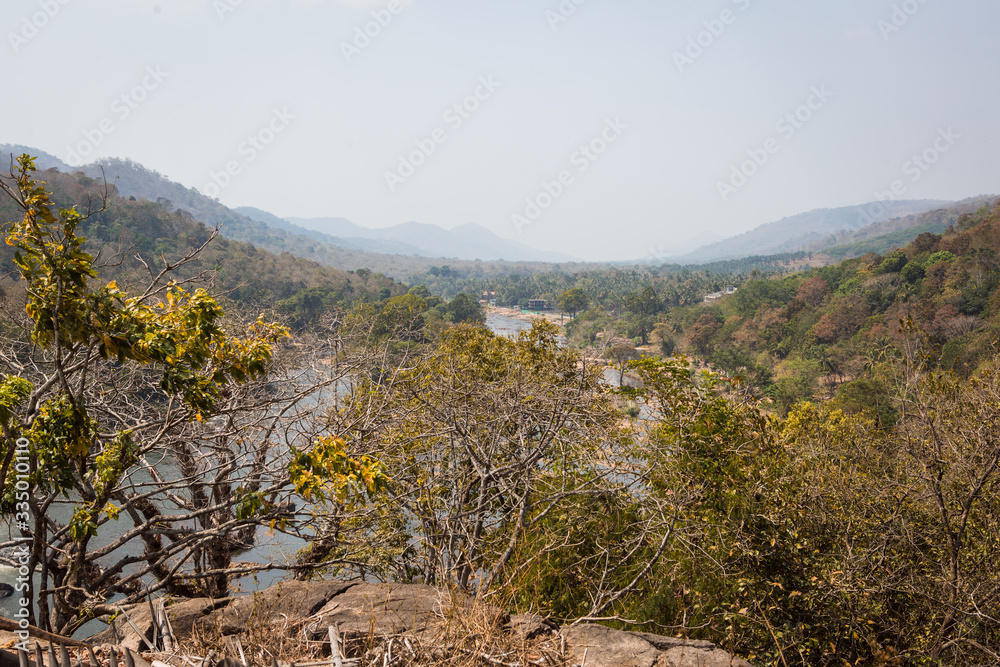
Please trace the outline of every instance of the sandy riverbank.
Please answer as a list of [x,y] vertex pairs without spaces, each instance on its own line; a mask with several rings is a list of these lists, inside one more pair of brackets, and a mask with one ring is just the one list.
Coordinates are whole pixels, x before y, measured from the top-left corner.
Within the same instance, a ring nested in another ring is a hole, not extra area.
[[499,307],[486,307],[483,311],[487,314],[530,322],[536,319],[543,319],[561,326],[571,321],[571,316],[553,312],[547,312],[525,311],[519,308]]

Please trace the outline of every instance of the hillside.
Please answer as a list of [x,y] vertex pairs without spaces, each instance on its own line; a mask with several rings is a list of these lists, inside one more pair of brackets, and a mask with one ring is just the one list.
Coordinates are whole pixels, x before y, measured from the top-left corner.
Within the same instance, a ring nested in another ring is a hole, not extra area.
[[[406,286],[380,274],[369,271],[349,272],[283,253],[273,253],[248,243],[220,236],[207,245],[197,259],[177,269],[180,277],[187,278],[203,273],[232,299],[239,303],[272,306],[284,304],[294,308],[306,293],[311,294],[317,308],[368,300],[375,301],[406,292]],[[121,191],[111,188],[108,209],[94,213],[82,225],[87,251],[105,258],[104,278],[114,278],[125,287],[133,277],[141,281],[146,270],[142,263],[156,270],[167,261],[175,261],[207,242],[212,230],[187,211],[169,206],[164,199],[154,202],[131,196],[121,197]],[[79,210],[86,211],[90,202],[98,200],[104,189],[104,182],[79,172],[67,174],[53,168],[37,174],[60,207],[78,206]],[[0,203],[0,220],[7,223],[23,215],[11,199],[4,197]],[[13,267],[13,249],[5,244],[0,247],[0,264]]]
[[[9,165],[11,158],[25,152],[35,156],[40,170],[55,168],[64,173],[82,172],[92,178],[113,183],[122,196],[158,201],[165,206],[183,211],[211,227],[220,226],[221,234],[229,239],[251,243],[276,255],[284,252],[346,271],[367,269],[404,282],[443,264],[471,276],[495,275],[501,273],[528,273],[561,269],[541,260],[515,262],[445,259],[405,242],[357,237],[347,239],[303,228],[264,211],[248,208],[235,211],[193,189],[171,181],[157,172],[128,159],[109,159],[77,169],[69,166],[54,156],[31,147],[5,144],[0,146],[0,164]],[[441,240],[441,246],[455,250],[462,240]],[[489,247],[491,243],[480,236],[476,247]],[[414,229],[412,225],[403,225],[411,233]],[[500,248],[503,240],[493,236]],[[470,239],[478,238],[476,234],[465,234]],[[355,229],[364,229],[348,222]],[[512,250],[511,257],[518,254]]]
[[759,226],[752,230],[719,242],[704,246],[686,255],[670,259],[678,264],[697,264],[726,259],[733,259],[757,255],[769,255],[800,251],[823,240],[833,234],[860,229],[868,225],[923,212],[943,206],[949,202],[931,200],[886,202],[883,211],[877,215],[868,215],[873,204],[827,209],[818,209]]
[[[263,223],[273,229],[283,229],[297,235],[309,238],[342,248],[380,254],[424,256],[417,247],[400,242],[367,238],[357,234],[349,234],[349,238],[345,238],[344,233],[341,229],[322,231],[297,224],[268,212],[252,207],[236,207],[234,211],[255,221]],[[350,228],[363,229],[345,219],[338,218],[333,220],[343,221],[342,228]]]
[[857,230],[846,230],[832,235],[806,248],[810,252],[820,251],[835,261],[859,256],[868,252],[876,252],[881,253],[904,246],[921,233],[943,233],[963,215],[973,213],[981,208],[990,204],[996,199],[996,195],[985,195],[967,199],[922,213],[894,218],[867,226]]
[[[756,378],[753,384],[773,398],[782,411],[823,391],[852,397],[852,407],[888,420],[889,414],[878,415],[878,396],[855,396],[852,381],[860,379],[879,351],[901,347],[906,337],[899,323],[910,318],[917,330],[926,333],[936,348],[929,360],[964,377],[995,356],[1000,324],[1000,199],[972,212],[952,215],[937,211],[925,214],[924,227],[951,222],[940,234],[924,231],[900,248],[866,254],[837,263],[775,279],[746,281],[735,295],[714,303],[673,310],[665,319],[664,331],[681,332],[677,342],[685,349],[734,374]],[[880,237],[883,247],[892,235]]]

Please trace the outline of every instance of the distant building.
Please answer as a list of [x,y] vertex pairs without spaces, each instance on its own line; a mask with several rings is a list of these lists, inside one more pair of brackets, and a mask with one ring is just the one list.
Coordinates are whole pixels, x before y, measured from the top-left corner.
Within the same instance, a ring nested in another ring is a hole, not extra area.
[[535,310],[539,311],[543,310],[547,310],[547,301],[538,299],[528,300],[528,310]]
[[705,296],[704,299],[705,302],[713,302],[723,298],[724,297],[736,293],[738,288],[734,286],[729,286],[721,291],[710,294]]

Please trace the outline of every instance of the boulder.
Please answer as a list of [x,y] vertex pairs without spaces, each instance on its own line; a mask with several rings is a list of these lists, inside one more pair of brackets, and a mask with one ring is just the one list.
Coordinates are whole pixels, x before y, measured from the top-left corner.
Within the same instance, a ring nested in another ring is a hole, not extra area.
[[648,642],[631,633],[595,624],[584,624],[563,628],[560,633],[579,664],[584,664],[588,667],[653,667],[660,652]]
[[[241,633],[250,621],[258,623],[268,623],[283,617],[290,619],[306,619],[314,615],[331,600],[358,584],[358,582],[300,581],[289,581],[276,584],[265,590],[237,598],[232,603],[197,620],[198,629],[219,633],[224,636]],[[175,634],[181,639],[180,633],[175,626]]]
[[[151,641],[154,635],[151,609],[147,603],[140,603],[125,609],[128,620],[123,616],[119,616],[110,627],[87,639],[87,643],[96,644],[107,643],[137,651],[149,650],[143,638]],[[197,621],[220,607],[228,604],[230,600],[213,600],[209,598],[197,598],[172,602],[167,599],[165,608],[175,635],[181,641],[190,636],[193,626]]]
[[504,627],[509,634],[527,641],[546,635],[552,634],[558,629],[558,625],[549,619],[543,617],[536,614],[512,614]]
[[331,600],[317,613],[312,634],[316,639],[326,635],[328,625],[337,625],[342,636],[347,640],[360,639],[372,635],[383,638],[403,634],[419,635],[438,632],[444,625],[448,615],[456,610],[471,608],[471,601],[468,597],[439,590],[430,586],[413,584],[376,584],[364,583],[352,587]]
[[[384,642],[393,637],[408,636],[426,649],[440,652],[453,644],[454,635],[496,631],[495,638],[506,634],[514,645],[560,653],[563,643],[577,665],[589,667],[752,667],[709,642],[619,630],[596,624],[583,624],[559,628],[554,622],[535,614],[508,615],[500,610],[478,604],[470,597],[425,585],[354,582],[312,582],[288,581],[250,595],[222,600],[203,598],[165,603],[176,639],[183,643],[196,634],[232,641],[254,627],[281,633],[293,627],[297,638],[325,642],[329,625],[337,627],[342,638],[357,651],[371,639]],[[88,640],[94,643],[112,642],[139,652],[147,649],[142,637],[153,638],[150,606],[144,602],[127,610],[130,623],[119,617],[113,626]]]
[[657,667],[752,667],[749,663],[719,648],[705,649],[686,646],[678,646],[661,653],[658,659]]
[[711,642],[668,637],[647,633],[622,631],[595,624],[583,624],[564,628],[560,632],[574,656],[577,664],[584,664],[588,667],[752,667],[747,663],[718,648]]

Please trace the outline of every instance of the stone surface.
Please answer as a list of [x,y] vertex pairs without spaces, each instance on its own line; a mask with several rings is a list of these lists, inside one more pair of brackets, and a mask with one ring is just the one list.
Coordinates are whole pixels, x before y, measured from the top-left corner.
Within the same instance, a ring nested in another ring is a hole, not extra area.
[[567,645],[571,649],[578,664],[584,664],[588,667],[653,667],[661,652],[650,643],[632,633],[594,624],[582,624],[563,628],[559,633],[565,638]]
[[719,648],[704,649],[687,646],[678,646],[670,649],[660,654],[656,667],[753,667],[748,663]]
[[[277,584],[267,589],[245,596],[239,597],[223,608],[217,610],[197,621],[199,629],[229,635],[241,633],[251,619],[256,623],[267,623],[282,617],[293,619],[305,619],[314,615],[332,599],[351,589],[358,582],[315,582],[289,581]],[[175,634],[180,635],[175,625]]]
[[558,625],[552,621],[536,614],[515,614],[510,616],[505,628],[509,633],[522,639],[529,640],[545,635],[551,634],[558,630]]
[[[122,616],[115,620],[114,625],[86,640],[93,644],[111,643],[135,651],[148,651],[147,646],[139,633],[151,642],[153,635],[152,615],[148,604],[142,603],[125,610],[131,624]],[[217,601],[206,598],[177,601],[173,604],[167,603],[166,610],[175,634],[180,640],[189,636],[194,623],[220,606],[228,604],[228,600]]]
[[649,633],[620,631],[600,625],[584,624],[563,628],[560,632],[573,652],[577,664],[584,664],[584,654],[586,667],[752,667],[750,664],[718,648],[712,642],[668,637]]
[[[447,644],[447,633],[464,627],[495,628],[523,641],[558,646],[563,639],[576,664],[591,667],[752,667],[709,642],[618,630],[594,623],[558,628],[554,622],[534,614],[508,615],[497,609],[475,605],[470,597],[418,584],[377,584],[358,582],[304,582],[290,581],[247,596],[218,601],[205,598],[169,603],[166,608],[177,640],[184,642],[197,632],[238,636],[250,626],[259,627],[266,624],[306,626],[299,636],[320,642],[326,639],[328,626],[337,626],[346,643],[408,635],[431,646]],[[138,633],[122,617],[115,622],[121,646],[145,652],[140,633],[153,637],[149,605],[140,603],[127,611]],[[110,628],[88,640],[97,643],[116,641]]]
[[370,584],[365,583],[353,587],[329,601],[318,613],[313,634],[317,638],[325,636],[327,625],[338,625],[341,635],[346,639],[355,639],[369,636],[386,637],[409,632],[417,635],[438,630],[444,623],[448,612],[455,609],[468,607],[469,601],[463,596],[455,598],[445,591],[441,591],[430,586],[410,584]]
[[632,632],[637,636],[647,641],[656,648],[662,651],[666,651],[678,647],[686,647],[704,650],[712,650],[717,647],[711,642],[707,641],[670,637],[655,634],[640,632]]

